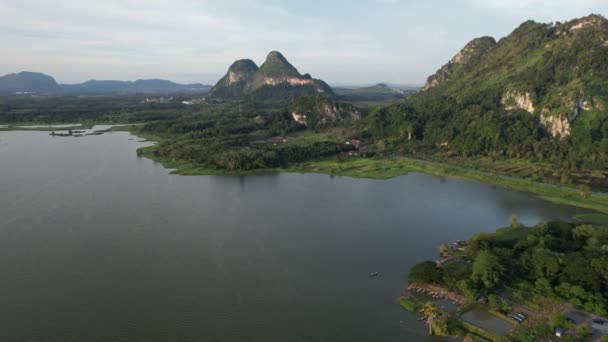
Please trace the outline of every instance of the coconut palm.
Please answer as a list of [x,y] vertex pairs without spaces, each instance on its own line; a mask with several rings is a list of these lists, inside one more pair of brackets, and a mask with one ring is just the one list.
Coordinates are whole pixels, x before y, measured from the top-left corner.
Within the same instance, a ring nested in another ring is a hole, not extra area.
[[433,325],[436,320],[441,316],[441,313],[435,303],[431,302],[428,302],[423,305],[422,309],[422,313],[426,320],[426,323],[429,329],[429,334],[433,336]]

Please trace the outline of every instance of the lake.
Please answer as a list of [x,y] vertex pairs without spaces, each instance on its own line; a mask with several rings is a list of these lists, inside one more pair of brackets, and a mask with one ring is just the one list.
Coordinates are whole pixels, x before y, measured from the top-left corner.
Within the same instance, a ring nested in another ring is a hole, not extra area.
[[[468,238],[474,233],[508,225],[511,213],[527,224],[555,218],[569,218],[581,210],[552,204],[521,193],[474,182],[415,174],[380,181],[313,174],[275,174],[239,177],[204,176],[190,177],[171,175],[160,164],[135,156],[141,140],[123,132],[77,138],[50,137],[48,132],[12,131],[0,133],[0,273],[0,341],[412,341],[427,341],[425,326],[394,303],[406,284],[408,268],[418,261],[435,258],[439,243]],[[378,277],[370,278],[370,272],[380,272]]]

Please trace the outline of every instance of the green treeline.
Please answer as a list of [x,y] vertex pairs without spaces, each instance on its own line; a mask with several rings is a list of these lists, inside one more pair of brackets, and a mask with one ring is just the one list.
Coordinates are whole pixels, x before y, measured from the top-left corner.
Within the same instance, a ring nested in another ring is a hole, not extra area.
[[[367,131],[376,143],[381,143],[387,150],[405,153],[416,151],[447,156],[512,158],[553,165],[557,169],[573,171],[583,169],[605,170],[608,165],[608,74],[608,49],[599,44],[608,34],[608,21],[601,16],[593,15],[563,24],[543,24],[530,21],[524,23],[511,34],[497,42],[488,37],[472,41],[459,55],[460,60],[449,63],[429,79],[435,85],[408,98],[403,103],[379,108],[370,116]],[[560,124],[553,127],[546,120],[559,120]]]
[[434,262],[423,262],[411,268],[409,282],[425,282],[439,284],[458,291],[474,301],[481,295],[489,296],[491,306],[498,310],[508,305],[492,295],[507,292],[512,293],[513,298],[532,307],[537,306],[540,300],[547,299],[557,302],[567,302],[583,310],[604,316],[608,315],[608,299],[605,295],[608,290],[608,227],[558,221],[539,224],[531,228],[520,226],[515,219],[511,227],[501,229],[492,234],[477,234],[471,238],[463,252],[455,252],[457,260],[443,267],[436,266]]

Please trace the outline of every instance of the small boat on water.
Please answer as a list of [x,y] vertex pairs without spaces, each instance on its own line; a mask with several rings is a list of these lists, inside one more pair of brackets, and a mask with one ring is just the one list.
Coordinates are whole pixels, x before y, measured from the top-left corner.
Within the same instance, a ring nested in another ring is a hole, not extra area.
[[377,272],[373,272],[372,274],[371,272],[369,276],[370,278],[378,276],[380,274]]

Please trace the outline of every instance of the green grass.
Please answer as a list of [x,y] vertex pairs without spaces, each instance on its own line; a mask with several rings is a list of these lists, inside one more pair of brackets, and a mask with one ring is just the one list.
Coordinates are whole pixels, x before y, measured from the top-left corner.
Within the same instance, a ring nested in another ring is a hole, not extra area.
[[581,222],[582,222],[595,225],[601,225],[608,226],[608,215],[604,214],[596,213],[593,213],[589,214],[582,214],[574,216],[575,219]]
[[494,235],[495,239],[499,241],[514,241],[525,240],[531,232],[530,228],[524,227],[508,227],[504,228],[498,229]]
[[421,306],[418,302],[410,298],[403,297],[399,297],[399,305],[409,312],[415,312],[419,310]]

